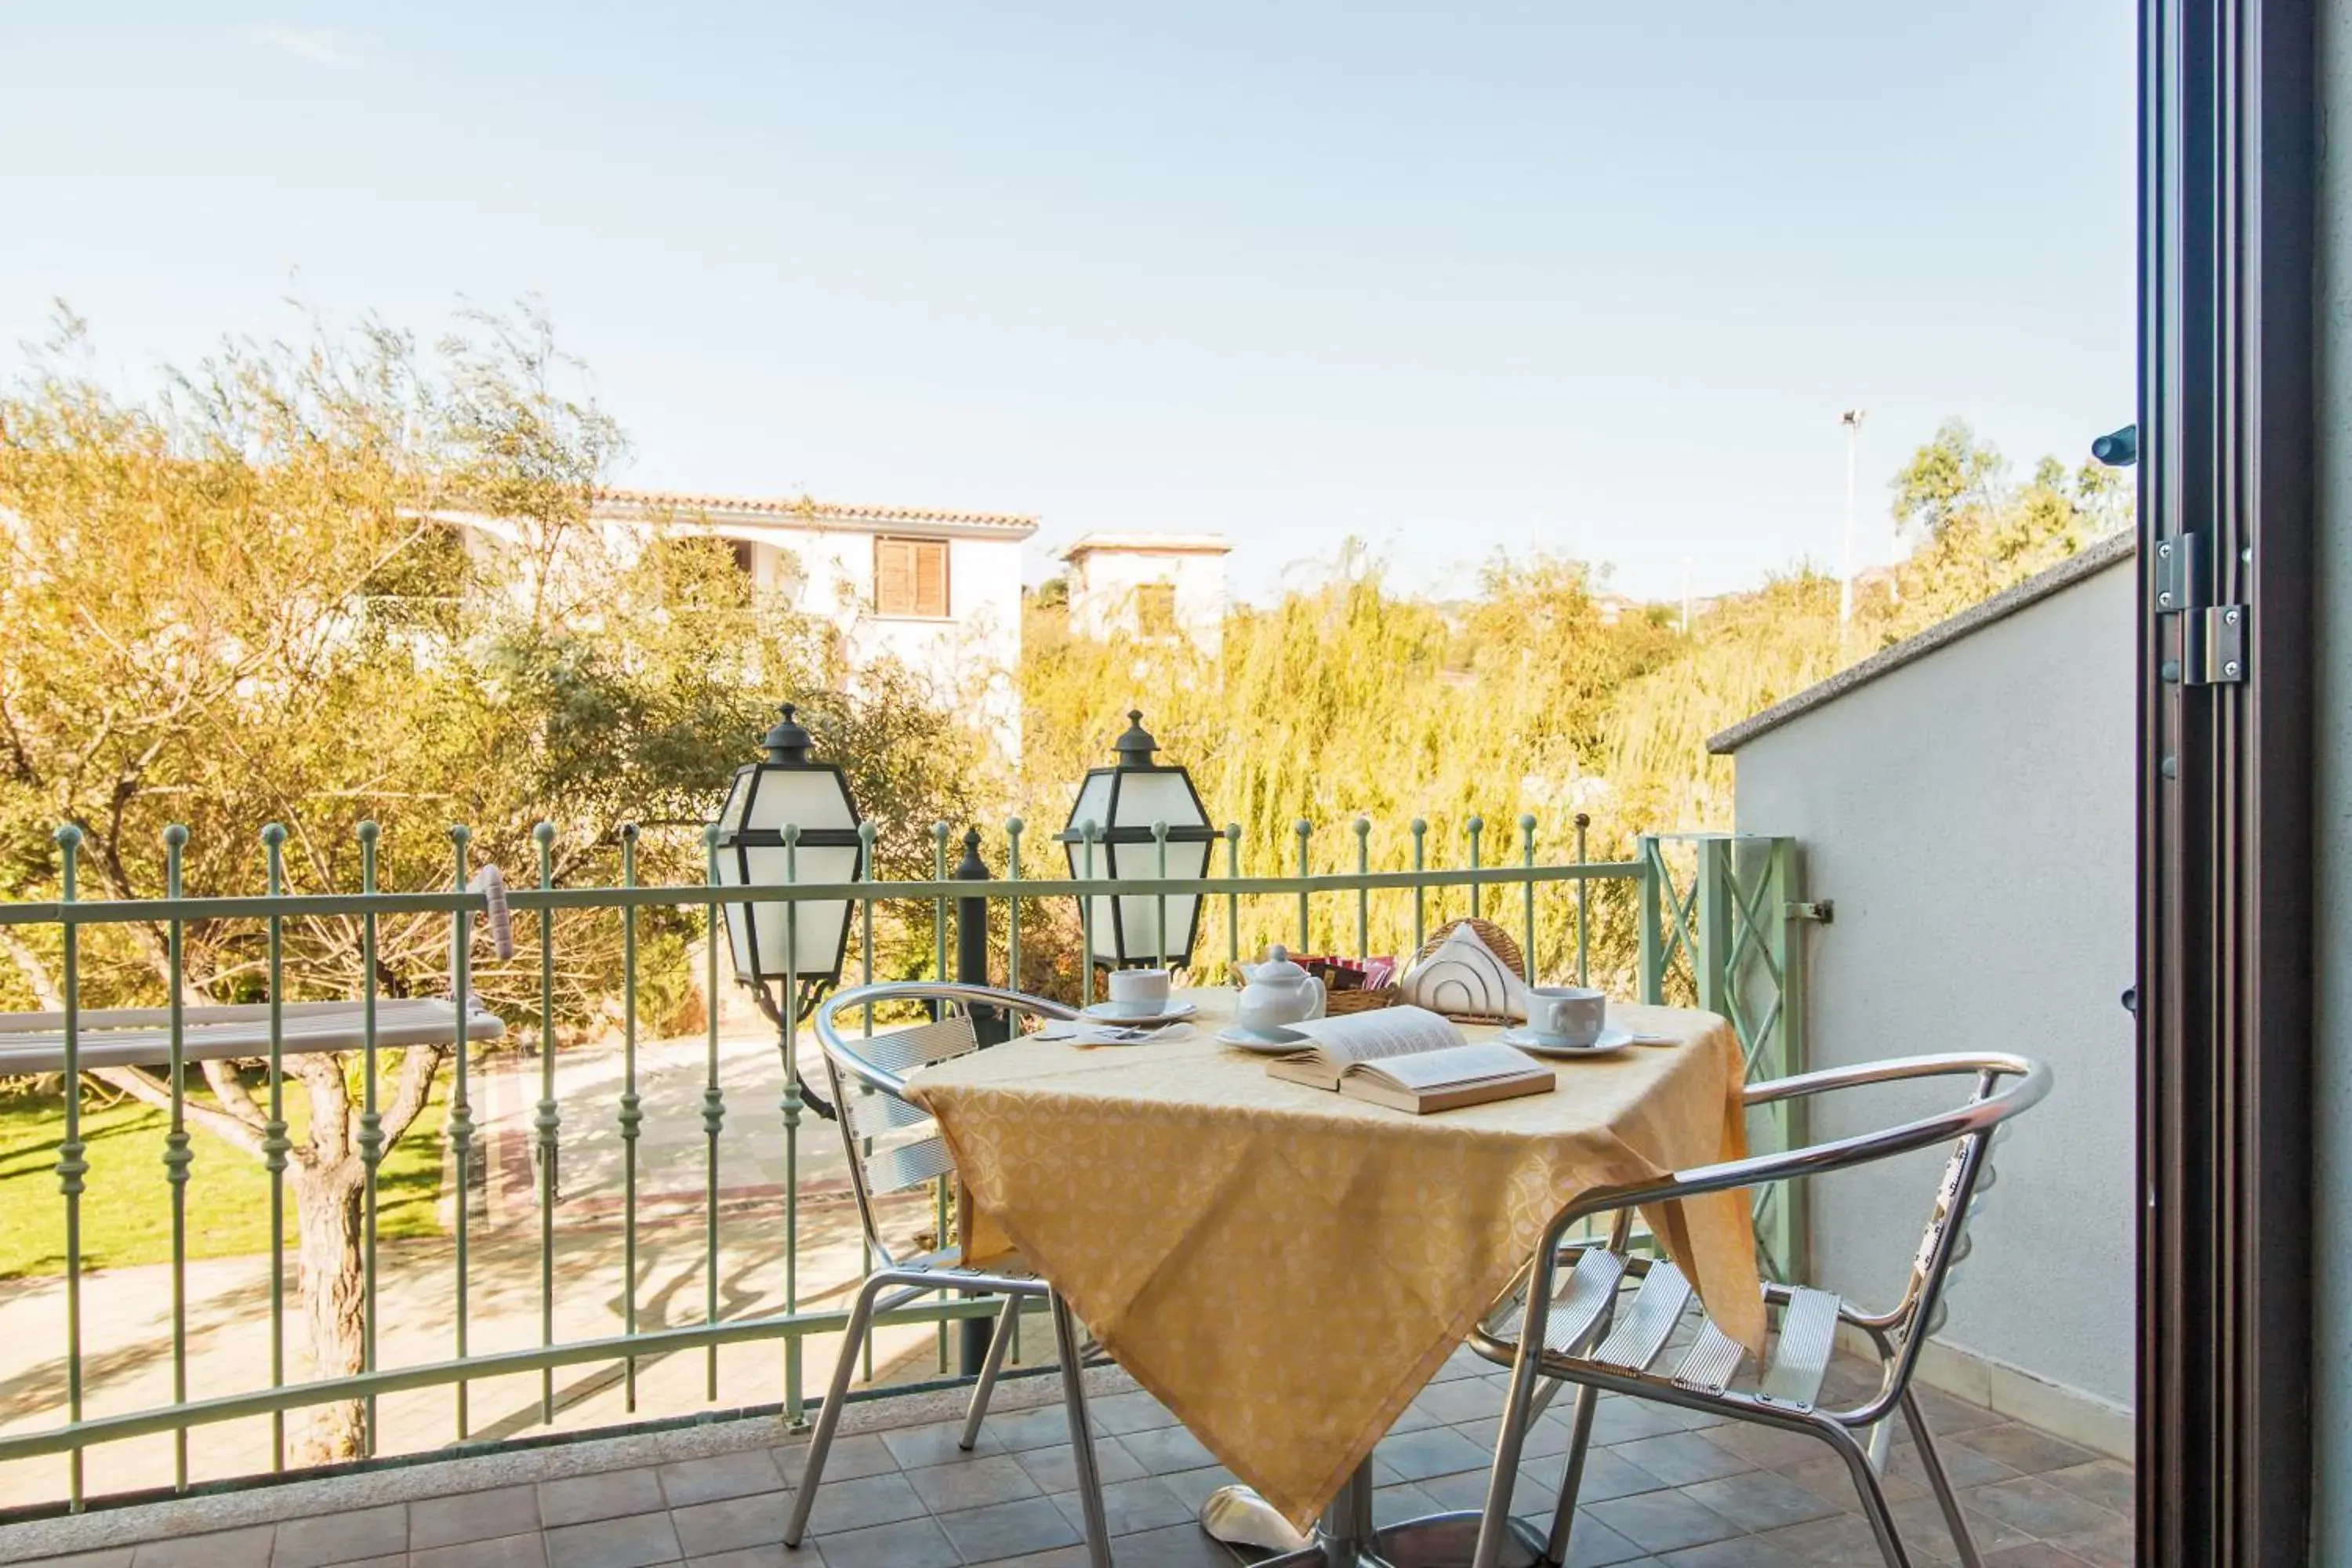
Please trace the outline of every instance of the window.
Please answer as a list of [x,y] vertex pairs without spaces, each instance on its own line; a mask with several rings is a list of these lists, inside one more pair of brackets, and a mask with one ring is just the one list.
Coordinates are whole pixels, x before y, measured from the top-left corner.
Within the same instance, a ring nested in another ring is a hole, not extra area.
[[874,598],[876,612],[882,616],[943,619],[950,614],[948,543],[944,541],[882,537],[876,540]]
[[1135,603],[1138,634],[1149,637],[1168,637],[1176,635],[1175,584],[1162,582],[1139,584],[1135,591]]

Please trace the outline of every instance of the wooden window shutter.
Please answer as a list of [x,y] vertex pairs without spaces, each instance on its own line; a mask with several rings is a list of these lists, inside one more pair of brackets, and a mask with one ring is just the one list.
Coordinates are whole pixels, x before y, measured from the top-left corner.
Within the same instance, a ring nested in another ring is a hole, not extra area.
[[950,613],[949,574],[949,546],[944,541],[925,541],[914,544],[915,569],[914,614],[920,616],[946,619]]
[[875,569],[875,608],[879,615],[902,616],[914,615],[917,597],[914,542],[880,537],[876,542]]

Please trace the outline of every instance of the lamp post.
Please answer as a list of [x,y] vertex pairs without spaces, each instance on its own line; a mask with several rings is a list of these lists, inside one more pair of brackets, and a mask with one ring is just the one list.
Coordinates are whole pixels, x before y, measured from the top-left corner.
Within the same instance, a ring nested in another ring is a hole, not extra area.
[[[1139,710],[1129,711],[1129,727],[1115,744],[1116,763],[1090,770],[1082,782],[1066,826],[1057,837],[1067,848],[1073,879],[1118,881],[1190,880],[1205,877],[1214,834],[1194,784],[1183,766],[1156,763],[1157,742],[1141,726]],[[1201,900],[1197,893],[1144,893],[1082,900],[1091,938],[1088,960],[1112,967],[1189,965],[1198,929]]]
[[1867,411],[1856,406],[1841,412],[1839,418],[1847,434],[1847,454],[1845,500],[1839,617],[1841,640],[1844,637],[1851,621],[1853,603],[1855,489],[1859,437]]
[[[715,857],[718,884],[724,889],[754,890],[806,882],[844,883],[861,879],[859,816],[842,769],[813,759],[814,739],[786,702],[779,722],[763,736],[764,760],[743,766],[735,773],[716,825]],[[728,938],[737,981],[751,990],[762,1013],[779,1026],[788,1085],[800,1084],[793,1044],[797,1026],[824,989],[839,981],[845,952],[851,901],[845,900],[724,902]],[[832,1106],[803,1089],[802,1093],[821,1115],[832,1116]]]

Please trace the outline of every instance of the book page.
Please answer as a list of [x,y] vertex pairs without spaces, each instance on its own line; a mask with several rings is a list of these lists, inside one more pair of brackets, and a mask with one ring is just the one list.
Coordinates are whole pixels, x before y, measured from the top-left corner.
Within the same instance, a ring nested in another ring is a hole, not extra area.
[[1343,1076],[1367,1077],[1389,1082],[1403,1089],[1423,1092],[1544,1070],[1540,1065],[1511,1047],[1494,1040],[1402,1055],[1349,1068]]
[[1440,1015],[1413,1006],[1393,1006],[1300,1023],[1289,1026],[1309,1038],[1317,1048],[1310,1054],[1339,1068],[1362,1061],[1379,1060],[1418,1052],[1431,1052],[1463,1044],[1459,1031]]

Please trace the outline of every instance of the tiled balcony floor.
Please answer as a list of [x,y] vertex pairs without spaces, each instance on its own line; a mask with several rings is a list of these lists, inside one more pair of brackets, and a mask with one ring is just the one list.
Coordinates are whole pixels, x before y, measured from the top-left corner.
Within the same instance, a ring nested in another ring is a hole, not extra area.
[[[805,1443],[781,1440],[774,1421],[750,1419],[593,1444],[577,1444],[27,1524],[0,1534],[0,1562],[96,1568],[948,1568],[960,1564],[1059,1568],[1085,1562],[1056,1380],[1040,1376],[1005,1384],[975,1453],[959,1453],[948,1395],[901,1396],[851,1406],[814,1512],[810,1545],[790,1553],[779,1542]],[[1669,1407],[1611,1398],[1601,1403],[1570,1563],[1708,1568],[1789,1568],[1879,1563],[1841,1466],[1811,1440],[1751,1426],[1706,1424]],[[1922,1390],[1990,1568],[2074,1568],[2130,1563],[2131,1468],[1997,1415]],[[1199,1500],[1230,1479],[1160,1405],[1114,1373],[1101,1373],[1094,1405],[1118,1568],[1230,1568],[1238,1560],[1192,1522]],[[1378,1450],[1381,1522],[1480,1503],[1503,1383],[1495,1369],[1463,1352],[1443,1370]],[[1925,1563],[1958,1557],[1908,1446],[1899,1444],[1888,1485],[1911,1550]],[[1517,1506],[1548,1520],[1567,1440],[1561,1415],[1547,1415],[1531,1438]]]

